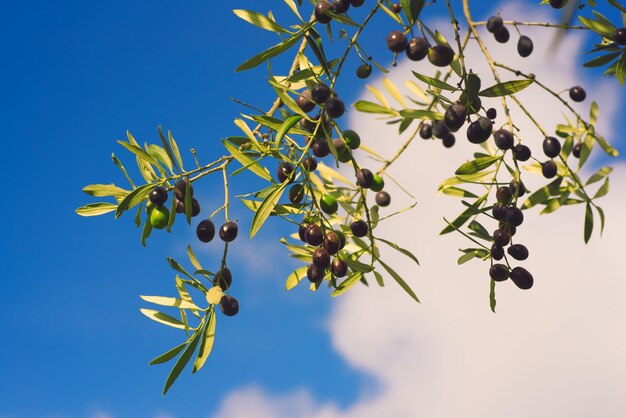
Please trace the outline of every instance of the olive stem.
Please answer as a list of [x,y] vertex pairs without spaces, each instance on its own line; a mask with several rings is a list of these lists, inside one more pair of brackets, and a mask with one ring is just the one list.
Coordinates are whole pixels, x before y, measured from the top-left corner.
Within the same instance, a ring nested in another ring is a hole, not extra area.
[[[521,22],[513,20],[508,20],[501,22],[505,25],[522,26],[535,26],[553,28],[564,29],[589,30],[589,28],[582,26],[573,26],[565,24],[553,24],[545,22]],[[475,26],[485,26],[487,23],[487,21],[481,21],[477,22],[473,22]]]
[[[501,80],[497,71],[494,61],[491,56],[481,37],[476,29],[476,25],[472,19],[469,7],[469,0],[463,0],[463,6],[464,14],[470,29],[473,34],[475,39],[484,55],[495,79],[497,83],[501,83]],[[502,104],[510,131],[513,132],[513,124],[510,115],[510,113],[505,96],[502,96]]]

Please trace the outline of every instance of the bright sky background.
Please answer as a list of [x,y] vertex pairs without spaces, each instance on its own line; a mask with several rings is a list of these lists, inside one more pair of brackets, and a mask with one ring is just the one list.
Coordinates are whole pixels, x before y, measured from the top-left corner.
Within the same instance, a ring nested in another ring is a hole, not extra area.
[[[170,365],[147,367],[149,360],[181,342],[182,334],[149,321],[139,313],[139,294],[174,295],[173,273],[164,260],[169,256],[186,263],[185,247],[190,242],[207,264],[218,263],[217,244],[203,250],[192,229],[177,223],[174,234],[153,234],[145,250],[129,215],[114,222],[111,216],[87,219],[76,216],[73,209],[91,200],[80,191],[87,183],[126,183],[109,158],[113,151],[130,166],[132,161],[115,142],[129,129],[139,141],[157,142],[156,125],[171,129],[182,149],[195,147],[204,162],[223,153],[219,139],[239,132],[231,122],[243,109],[230,100],[231,96],[264,108],[269,105],[269,87],[265,87],[266,69],[236,74],[232,70],[249,56],[276,43],[275,37],[236,18],[230,8],[251,8],[264,12],[270,2],[111,2],[103,3],[68,1],[58,5],[45,2],[2,2],[0,95],[7,190],[0,213],[7,223],[1,237],[3,257],[0,285],[0,333],[0,418],[175,418],[190,417],[241,418],[337,418],[380,416],[383,412],[396,417],[505,416],[575,416],[571,408],[588,417],[599,411],[591,405],[606,405],[596,416],[617,416],[612,412],[626,409],[621,394],[626,374],[623,296],[625,291],[620,238],[626,233],[623,217],[626,169],[617,168],[606,203],[608,228],[603,241],[595,234],[589,247],[582,246],[582,213],[579,207],[558,217],[529,216],[526,234],[537,286],[529,293],[501,287],[497,316],[488,313],[487,288],[480,284],[487,265],[475,262],[463,269],[456,268],[456,239],[434,239],[442,211],[451,215],[460,208],[452,198],[435,199],[435,186],[470,154],[467,145],[446,153],[435,143],[417,143],[396,169],[398,176],[413,180],[416,165],[431,169],[430,182],[405,181],[420,203],[416,211],[402,219],[429,239],[413,241],[395,222],[383,227],[387,236],[395,236],[418,254],[424,267],[416,271],[401,259],[392,258],[425,302],[415,306],[390,283],[384,290],[363,289],[334,301],[324,291],[313,295],[303,287],[286,294],[283,280],[295,266],[277,240],[292,231],[271,221],[252,243],[245,239],[251,216],[241,205],[232,208],[243,232],[232,247],[233,293],[241,302],[241,313],[235,318],[218,317],[216,346],[204,370],[193,377],[186,370],[164,399],[160,393]],[[528,62],[561,89],[580,83],[599,104],[608,139],[623,151],[625,92],[614,80],[598,81],[598,75],[576,66],[586,59],[575,51],[592,38],[568,38],[561,55],[551,62],[538,52],[550,31],[531,31],[537,50]],[[383,124],[351,112],[341,123],[363,132],[367,141],[383,149],[393,137]],[[386,65],[392,60],[383,40],[394,23],[382,15],[363,38],[370,54]],[[220,178],[195,188],[205,215],[220,205],[222,194]],[[338,89],[347,102],[362,96],[365,83],[350,74],[358,63],[352,60]],[[255,190],[250,176],[233,179],[233,194]],[[525,19],[529,6],[502,7],[504,17]],[[561,114],[538,97],[536,111],[548,120]],[[421,65],[400,65],[391,76],[399,83]],[[280,1],[270,3],[281,24],[292,17]],[[491,41],[494,53],[510,56],[514,43],[500,47]],[[488,17],[490,10],[475,10],[476,17]],[[534,5],[539,14],[550,10]]]

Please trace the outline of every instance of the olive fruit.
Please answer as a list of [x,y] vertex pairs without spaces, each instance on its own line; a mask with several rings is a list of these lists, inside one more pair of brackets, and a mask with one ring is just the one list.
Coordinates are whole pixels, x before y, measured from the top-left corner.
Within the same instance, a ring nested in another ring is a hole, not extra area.
[[494,108],[489,108],[488,110],[487,108],[486,115],[487,117],[492,120],[496,119],[497,115],[497,110]]
[[339,277],[337,278],[344,277],[347,273],[347,271],[348,267],[346,262],[341,259],[336,257],[337,258],[334,258],[331,264],[331,271],[334,276]]
[[217,273],[214,280],[214,284],[218,286],[223,290],[227,290],[231,286],[232,282],[232,272],[226,267],[222,267]]
[[319,269],[323,270],[330,266],[330,255],[328,251],[324,248],[318,248],[312,252],[312,261],[313,265]]
[[221,239],[225,242],[231,242],[235,240],[237,236],[238,232],[238,227],[236,223],[232,221],[228,221],[221,226],[219,232],[220,239]]
[[397,53],[401,52],[405,50],[407,46],[407,39],[404,33],[398,30],[393,30],[395,31],[390,32],[386,39],[387,47],[393,52]]
[[531,152],[530,148],[525,145],[521,144],[520,144],[513,146],[513,155],[516,160],[521,161],[525,161],[529,160],[531,156]]
[[419,133],[421,138],[426,139],[430,139],[432,136],[432,125],[428,124],[423,124],[420,128],[420,129]]
[[400,13],[402,9],[402,7],[400,3],[393,3],[391,8],[394,13]]
[[437,138],[442,139],[446,137],[450,132],[450,131],[445,122],[441,121],[437,121],[433,123],[432,130],[432,134]]
[[331,230],[327,230],[325,234],[324,239],[323,245],[327,252],[332,255],[336,254],[340,249],[341,244],[341,240],[337,232]]
[[501,28],[503,27],[503,19],[498,15],[494,15],[489,18],[486,25],[487,30],[491,33],[495,33],[496,32]]
[[378,192],[379,192],[383,189],[385,184],[384,179],[377,174],[373,174],[373,180],[369,188],[373,191]]
[[552,178],[556,176],[557,172],[557,167],[556,163],[552,160],[549,160],[543,163],[542,164],[542,173],[545,178]]
[[518,39],[517,50],[518,52],[521,57],[527,57],[532,53],[533,49],[533,43],[531,39],[527,36],[523,35]]
[[310,282],[315,283],[319,282],[324,279],[325,274],[324,270],[319,269],[312,264],[308,266],[307,273],[307,278],[308,278]]
[[467,115],[466,107],[461,104],[453,104],[447,108],[444,114],[444,122],[450,131],[455,132],[459,130],[465,122]]
[[194,217],[195,217],[200,214],[201,210],[201,208],[197,199],[193,197],[192,202],[192,211],[191,216]]
[[356,181],[357,185],[363,188],[369,188],[371,185],[373,181],[373,173],[368,169],[361,169],[357,172],[356,177]]
[[307,157],[303,162],[302,164],[305,170],[310,171],[314,171],[317,167],[317,161],[312,157]]
[[343,249],[345,246],[346,242],[346,238],[343,232],[342,232],[338,230],[333,231],[338,235],[339,239],[339,250]]
[[510,33],[506,27],[504,26],[503,26],[493,34],[497,42],[501,43],[505,43],[509,41],[510,37]]
[[510,273],[510,278],[519,289],[525,290],[529,289],[533,286],[534,280],[532,275],[525,269],[521,267],[515,267]]
[[564,7],[568,2],[568,0],[549,0],[550,5],[555,9],[560,9]]
[[307,241],[306,233],[307,227],[310,225],[306,224],[301,224],[298,229],[298,234],[301,241],[306,243]]
[[[175,183],[174,192],[175,196],[182,202],[184,202],[184,197],[185,197],[188,180],[184,179],[180,179]],[[191,194],[193,197],[193,188],[191,184],[189,184]]]
[[237,300],[233,297],[229,295],[223,295],[220,301],[220,310],[227,316],[232,316],[236,315],[239,311],[239,304]]
[[523,223],[524,217],[522,210],[517,207],[513,206],[513,207],[508,208],[506,212],[506,221],[510,226],[515,227],[519,226]]
[[289,179],[294,170],[294,169],[293,165],[287,162],[280,162],[277,171],[277,178],[280,183],[283,183]]
[[493,238],[495,243],[496,244],[502,247],[503,247],[509,244],[511,237],[511,233],[505,228],[500,228],[496,230],[495,230],[493,234]]
[[336,97],[331,97],[326,101],[325,108],[326,112],[331,118],[335,119],[341,117],[345,112],[345,104],[340,98]]
[[490,267],[489,272],[490,277],[495,281],[499,282],[504,281],[509,277],[509,270],[507,266],[502,264],[495,264]]
[[161,186],[156,186],[151,192],[150,190],[149,196],[150,202],[157,206],[162,205],[167,201],[168,197],[168,196],[167,192],[165,188]]
[[413,61],[419,61],[425,58],[428,52],[430,45],[426,39],[422,37],[418,37],[411,39],[408,44],[406,50],[406,54],[409,59]]
[[330,148],[326,140],[324,139],[316,139],[311,146],[314,155],[319,158],[322,158],[330,154]]
[[495,204],[492,208],[492,215],[496,220],[501,221],[505,220],[506,216],[506,212],[508,208],[506,205],[499,204]]
[[209,219],[202,220],[197,226],[196,233],[198,238],[201,242],[206,243],[210,242],[214,238],[215,234],[215,227],[213,222]]
[[324,103],[330,98],[331,94],[331,90],[326,84],[322,83],[318,83],[312,88],[311,93],[311,97],[314,102],[319,104]]
[[346,13],[348,10],[350,6],[350,0],[333,0],[332,5],[333,11],[336,13]]
[[165,206],[159,205],[161,206],[155,206],[150,210],[149,219],[150,225],[154,228],[158,229],[162,229],[167,226],[169,218],[169,210]]
[[356,73],[357,77],[361,79],[365,79],[369,77],[371,75],[372,71],[372,66],[364,63],[357,67]]
[[507,150],[513,147],[514,143],[514,139],[513,134],[509,131],[505,129],[498,129],[494,134],[494,141],[497,147],[502,150]]
[[550,158],[555,158],[560,154],[561,150],[561,144],[558,139],[549,136],[544,139],[543,144],[543,148],[544,154]]
[[503,247],[498,245],[494,243],[491,248],[490,252],[493,259],[498,261],[502,259],[504,256],[504,251]]
[[321,197],[319,202],[321,210],[325,213],[328,214],[334,214],[338,209],[338,203],[335,197],[331,195],[326,194]]
[[360,137],[355,131],[351,130],[347,130],[343,131],[343,136],[345,141],[349,148],[354,150],[355,149],[359,148],[361,141]]
[[310,224],[307,228],[305,233],[306,239],[309,244],[313,246],[318,246],[322,244],[323,240],[323,235],[322,230],[319,226],[315,224]]
[[182,214],[185,210],[184,205],[184,203],[176,198],[175,197],[176,209],[176,213]]
[[511,191],[509,187],[507,186],[501,186],[497,189],[496,194],[496,198],[499,203],[501,203],[505,204],[510,202],[513,196]]
[[307,113],[311,112],[315,107],[315,102],[312,100],[310,91],[307,90],[303,92],[297,97],[296,102],[303,112]]
[[325,0],[321,0],[320,2],[316,4],[314,12],[315,17],[316,21],[322,24],[326,24],[330,22],[333,18],[329,15],[325,13],[331,11],[332,11],[333,7],[329,2]]
[[525,260],[528,258],[529,254],[528,250],[524,245],[520,244],[514,244],[509,247],[507,251],[514,259],[521,261]]
[[365,0],[350,0],[351,5],[354,7],[359,7],[363,5]]
[[578,86],[575,86],[569,89],[569,98],[575,102],[581,102],[585,100],[586,96],[586,92],[582,87]]
[[294,184],[290,189],[288,195],[288,197],[291,203],[295,204],[299,204],[303,199],[305,194],[304,187],[300,184]]
[[525,195],[526,191],[524,184],[521,182],[517,182],[516,180],[512,180],[509,185],[509,189],[510,189],[512,194],[515,195],[516,191],[518,197],[521,197]]
[[224,295],[220,301],[220,309],[224,315],[229,316],[236,316],[239,311],[239,302],[233,297],[229,295]]
[[431,63],[436,66],[441,67],[445,67],[451,64],[454,58],[455,53],[451,47],[446,45],[436,45],[428,49],[428,58]]
[[337,153],[338,161],[343,163],[347,163],[352,159],[352,155],[350,150],[346,143],[340,139],[333,139],[333,145],[335,148]]
[[390,194],[384,191],[381,191],[376,194],[375,199],[376,202],[378,206],[384,207],[388,206],[390,203]]
[[442,139],[442,145],[443,143],[444,147],[449,148],[453,147],[456,141],[456,140],[455,136],[451,133],[446,136],[446,137]]
[[575,144],[572,150],[572,155],[576,158],[580,158],[583,143],[581,142],[579,142]]
[[367,235],[368,231],[368,227],[367,223],[362,220],[358,220],[351,223],[350,228],[353,235],[357,237],[363,237]]
[[486,141],[492,133],[493,125],[492,121],[488,118],[484,117],[479,117],[478,119],[470,124],[467,129],[467,137],[470,142],[475,144],[479,144]]
[[626,27],[615,30],[616,31],[613,39],[617,44],[622,45],[626,45]]

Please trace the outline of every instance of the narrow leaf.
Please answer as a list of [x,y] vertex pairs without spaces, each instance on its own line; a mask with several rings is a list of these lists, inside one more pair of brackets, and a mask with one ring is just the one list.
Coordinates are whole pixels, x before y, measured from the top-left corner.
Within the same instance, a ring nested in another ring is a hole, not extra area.
[[216,316],[213,308],[209,314],[209,319],[207,324],[204,328],[201,338],[201,341],[197,356],[193,366],[192,373],[195,373],[203,367],[211,352],[214,344],[215,333],[216,323]]
[[389,266],[382,261],[383,260],[378,259],[378,261],[382,266],[394,279],[416,302],[420,302],[416,295],[413,291],[397,272],[396,272]]
[[533,83],[533,80],[525,79],[527,80],[517,80],[500,83],[479,92],[479,95],[485,97],[496,97],[510,95],[518,92],[524,89]]
[[191,358],[198,344],[201,334],[201,329],[198,329],[194,334],[190,342],[177,361],[169,374],[164,387],[163,394],[164,396],[175,381],[178,377]]
[[491,156],[487,157],[480,157],[474,160],[467,162],[463,164],[456,170],[455,175],[465,175],[474,174],[479,172],[487,168],[492,165],[497,161],[502,158],[499,156]]
[[584,240],[587,244],[591,236],[593,229],[593,214],[590,203],[587,203],[586,206],[585,218],[584,229]]
[[117,205],[112,203],[104,202],[100,202],[96,203],[93,203],[77,208],[75,212],[79,215],[85,217],[97,216],[111,212],[117,210]]
[[157,357],[150,361],[149,365],[162,364],[167,362],[172,359],[185,348],[188,342],[187,340],[186,342],[179,345],[175,347],[163,354]]
[[181,329],[185,329],[185,324],[174,318],[164,313],[155,310],[147,309],[141,309],[139,311],[147,317],[157,322],[176,328]]
[[280,185],[276,186],[275,190],[270,193],[265,199],[254,216],[253,219],[250,232],[250,238],[253,238],[260,229],[269,216],[272,211],[273,210],[285,189],[287,183],[285,182]]

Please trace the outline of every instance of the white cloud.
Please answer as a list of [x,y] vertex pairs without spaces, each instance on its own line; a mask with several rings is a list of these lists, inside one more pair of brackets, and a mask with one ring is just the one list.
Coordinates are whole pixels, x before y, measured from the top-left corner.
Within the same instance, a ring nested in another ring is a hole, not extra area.
[[[380,227],[381,236],[390,236],[419,255],[422,266],[416,269],[410,260],[387,253],[387,258],[416,291],[424,303],[417,305],[388,277],[386,288],[357,288],[337,300],[327,322],[333,346],[349,365],[374,377],[379,385],[364,392],[354,404],[342,410],[334,404],[319,404],[306,389],[282,395],[269,394],[257,387],[239,389],[225,398],[214,418],[288,418],[451,417],[486,418],[559,417],[576,418],[622,416],[626,408],[626,361],[622,353],[626,352],[626,303],[626,270],[621,262],[624,251],[622,243],[626,232],[626,163],[618,164],[612,178],[612,192],[600,202],[607,215],[607,227],[602,240],[596,233],[587,247],[582,241],[583,207],[565,208],[555,215],[538,216],[536,210],[528,215],[515,238],[529,247],[530,258],[522,264],[536,277],[534,289],[522,292],[509,281],[497,285],[498,313],[494,315],[488,310],[488,263],[473,261],[461,267],[456,265],[457,249],[468,245],[465,239],[456,235],[440,237],[442,215],[451,217],[463,209],[455,198],[435,196],[436,185],[477,149],[459,136],[454,150],[445,150],[440,143],[417,140],[391,171],[418,199],[418,207]],[[489,50],[514,66],[528,63],[539,79],[560,90],[582,82],[579,68],[572,60],[582,41],[578,36],[567,38],[556,57],[548,62],[544,57],[545,30],[522,30],[535,40],[535,53],[525,61],[515,56],[514,39],[506,47],[489,42]],[[393,129],[370,117],[353,113],[350,123],[375,149],[393,149],[401,143]],[[597,98],[602,106],[601,128],[611,138],[616,103],[615,82],[583,80],[590,97],[581,109]],[[559,105],[534,87],[519,95],[543,125],[553,127],[563,119]],[[541,134],[514,109],[513,118],[535,153],[540,154]],[[421,71],[430,65],[402,62],[391,77],[400,84],[411,68]],[[526,10],[507,6],[503,14],[513,16],[528,15]],[[543,184],[544,180],[526,175],[524,182],[531,185]],[[393,190],[392,206],[402,199],[398,190]],[[484,74],[484,65],[472,62],[470,66]]]

